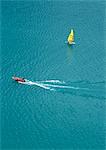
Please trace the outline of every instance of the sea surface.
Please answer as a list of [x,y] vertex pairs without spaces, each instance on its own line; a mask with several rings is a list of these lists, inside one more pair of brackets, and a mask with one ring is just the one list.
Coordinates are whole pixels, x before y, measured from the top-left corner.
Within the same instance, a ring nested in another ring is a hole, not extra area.
[[[58,1],[43,1],[2,1],[1,6],[1,58],[2,62],[1,67],[2,68],[0,77],[1,91],[1,150],[42,150],[67,150],[105,150],[105,102],[106,98],[105,91],[106,80],[105,75],[105,60],[106,56],[105,47],[105,9],[105,1],[64,1],[66,0]],[[75,33],[75,45],[69,46],[66,41],[71,29],[74,29]],[[23,84],[19,84],[12,80],[12,76],[24,77],[27,82]]]

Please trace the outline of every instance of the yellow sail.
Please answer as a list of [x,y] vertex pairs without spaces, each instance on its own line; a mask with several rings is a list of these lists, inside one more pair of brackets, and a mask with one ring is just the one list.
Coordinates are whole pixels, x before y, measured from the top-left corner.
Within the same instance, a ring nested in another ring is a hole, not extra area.
[[71,29],[71,33],[69,34],[68,39],[67,39],[69,44],[74,44],[74,31],[75,30]]

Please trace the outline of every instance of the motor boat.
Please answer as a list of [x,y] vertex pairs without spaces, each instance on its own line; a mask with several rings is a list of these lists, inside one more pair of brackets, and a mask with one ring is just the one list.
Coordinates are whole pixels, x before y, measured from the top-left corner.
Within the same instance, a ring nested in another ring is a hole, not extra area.
[[12,79],[18,82],[26,82],[26,80],[24,78],[16,77],[13,76]]

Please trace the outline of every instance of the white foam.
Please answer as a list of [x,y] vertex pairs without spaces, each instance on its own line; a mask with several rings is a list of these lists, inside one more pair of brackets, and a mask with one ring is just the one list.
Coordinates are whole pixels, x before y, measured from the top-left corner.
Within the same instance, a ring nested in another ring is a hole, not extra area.
[[46,84],[41,84],[47,86],[48,87],[61,88],[74,89],[88,89],[86,88],[82,88],[70,86],[66,86],[58,85]]
[[58,80],[46,80],[44,81],[39,81],[37,82],[44,83],[61,83],[61,84],[66,82]]
[[80,89],[84,90],[88,90],[88,88],[82,88],[76,87],[65,85],[58,85],[54,84],[56,85],[51,84],[47,84],[47,82],[54,83],[62,83],[65,81],[61,82],[60,80],[52,80],[38,81],[34,82],[27,80],[25,81],[27,82],[21,82],[19,81],[18,83],[29,85],[35,85],[45,89],[52,90],[57,90],[54,88],[67,89],[73,89],[77,90]]

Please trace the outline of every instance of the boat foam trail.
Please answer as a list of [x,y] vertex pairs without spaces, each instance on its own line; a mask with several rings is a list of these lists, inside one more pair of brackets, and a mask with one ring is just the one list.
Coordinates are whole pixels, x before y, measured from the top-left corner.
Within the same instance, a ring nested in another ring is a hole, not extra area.
[[37,82],[28,81],[26,82],[20,82],[18,83],[29,85],[35,85],[45,89],[50,89],[50,87],[48,87],[42,84]]
[[[38,81],[34,82],[27,80],[25,81],[27,82],[20,82],[18,83],[29,85],[34,85],[42,88],[47,90],[60,92],[65,93],[71,94],[73,95],[77,95],[85,97],[89,97],[96,98],[106,99],[104,84],[105,86],[105,82],[103,83],[104,82],[100,83],[89,83],[85,82],[87,83],[82,82],[82,84],[80,81],[80,84],[76,82],[74,83],[66,84],[66,82],[58,80],[52,80]],[[70,84],[71,84],[73,85],[71,86]]]
[[56,85],[48,84],[41,84],[49,87],[60,88],[73,89],[79,90],[77,89],[89,90],[88,88],[82,88],[70,86],[65,85],[67,86],[60,85]]
[[43,81],[38,81],[41,83],[56,83],[65,84],[65,82],[64,81],[56,80],[47,80]]
[[64,85],[66,86],[62,85],[58,85],[48,84],[46,83],[66,83],[64,81],[62,82],[58,80],[50,80],[42,81],[38,81],[34,82],[26,80],[28,81],[26,82],[18,82],[20,83],[30,85],[36,85],[43,88],[48,89],[50,89],[50,87],[57,88],[62,88],[75,89],[79,89],[88,90],[88,88],[82,88],[70,86]]

